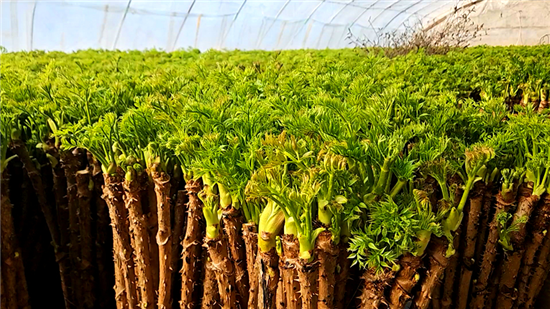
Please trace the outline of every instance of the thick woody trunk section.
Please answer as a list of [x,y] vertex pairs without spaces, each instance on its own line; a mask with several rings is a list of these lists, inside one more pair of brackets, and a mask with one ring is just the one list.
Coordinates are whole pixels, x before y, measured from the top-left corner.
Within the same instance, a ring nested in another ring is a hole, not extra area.
[[220,232],[219,238],[215,239],[205,238],[205,245],[208,251],[210,259],[212,260],[212,267],[216,276],[222,308],[226,309],[233,308],[237,308],[237,292],[235,288],[235,276],[233,264],[229,256],[229,251],[227,241]]
[[496,211],[490,224],[485,249],[482,257],[482,261],[476,283],[473,288],[472,300],[470,303],[471,308],[480,309],[485,308],[486,301],[489,295],[489,291],[487,290],[494,267],[498,251],[497,250],[497,246],[499,238],[499,228],[497,218],[500,213],[504,212],[508,212],[515,202],[515,194],[510,193],[503,196],[499,193],[496,199]]
[[156,195],[158,219],[158,231],[156,236],[156,240],[159,250],[159,276],[158,299],[158,305],[159,309],[167,309],[171,308],[171,264],[171,251],[172,247],[171,238],[171,209],[169,196],[170,190],[170,178],[168,174],[161,172],[153,171],[152,176],[155,185],[154,187]]
[[188,309],[195,308],[199,303],[200,296],[198,288],[199,275],[198,266],[201,260],[202,240],[204,236],[204,227],[202,213],[202,203],[196,194],[201,190],[201,183],[192,179],[187,182],[185,187],[188,197],[187,222],[185,234],[182,245],[182,267],[181,271],[182,281],[180,307],[182,309]]
[[151,254],[151,266],[153,277],[153,283],[156,291],[158,291],[159,287],[159,272],[160,268],[159,263],[159,248],[156,239],[158,232],[158,217],[157,202],[156,195],[154,187],[155,187],[152,177],[148,177],[147,188],[147,206],[148,212],[147,212],[149,235],[149,239],[150,243],[149,246]]
[[95,308],[95,303],[94,289],[93,262],[92,251],[93,245],[91,220],[92,222],[91,206],[92,192],[90,189],[90,174],[88,170],[84,170],[76,172],[76,178],[78,205],[78,211],[79,230],[81,245],[80,265],[83,300],[83,308]]
[[96,272],[97,284],[95,285],[97,290],[97,303],[100,308],[106,308],[112,306],[111,301],[115,300],[112,294],[112,287],[114,284],[114,279],[111,274],[113,273],[112,254],[109,252],[111,245],[108,240],[113,238],[108,229],[110,222],[108,208],[105,201],[102,198],[104,179],[99,162],[88,152],[88,161],[92,167],[92,175],[94,184],[93,205],[95,205],[95,216],[94,236],[95,240],[94,244],[95,248]]
[[364,273],[362,277],[363,283],[362,291],[360,297],[360,303],[359,308],[362,309],[379,308],[382,306],[388,306],[388,302],[386,298],[385,293],[386,288],[390,287],[392,283],[395,273],[390,270],[390,271],[383,270],[382,272],[377,274],[375,270],[368,268]]
[[173,298],[176,298],[180,291],[181,287],[179,284],[177,274],[178,276],[178,271],[174,271],[179,267],[178,263],[180,262],[181,247],[184,235],[185,225],[185,211],[187,199],[186,191],[182,190],[178,190],[175,194],[175,201],[173,215],[174,226],[172,230],[172,248],[171,253],[172,255],[171,260],[172,280],[171,278],[172,286],[172,292]]
[[494,204],[494,197],[496,194],[493,195],[493,184],[489,183],[486,188],[483,198],[483,203],[479,225],[479,230],[478,234],[476,247],[475,252],[475,260],[479,268],[481,264],[484,251],[489,231],[489,225],[491,221],[492,215],[491,217],[492,208]]
[[127,219],[127,212],[124,206],[122,181],[120,176],[111,176],[104,173],[103,199],[106,201],[109,211],[113,233],[113,247],[115,267],[115,299],[117,303],[117,308],[135,308],[138,306],[136,294],[134,264],[131,256],[132,252]]
[[[5,289],[6,280],[4,279],[5,275],[5,271],[1,271],[0,282],[0,304],[4,304],[2,308],[10,308],[9,306]],[[2,270],[4,269],[2,266]]]
[[0,213],[1,217],[1,238],[2,244],[1,255],[2,285],[4,298],[3,299],[2,308],[30,308],[29,303],[29,298],[26,280],[24,272],[24,267],[21,255],[21,251],[18,247],[15,231],[12,213],[13,206],[9,198],[9,190],[8,186],[9,178],[6,169],[2,172],[0,185],[1,189],[1,209]]
[[427,309],[430,304],[432,296],[436,288],[440,287],[441,280],[449,261],[446,255],[446,251],[448,243],[445,238],[440,238],[432,237],[432,238],[428,247],[428,268],[420,287],[420,290],[414,300],[414,308],[423,309]]
[[246,223],[242,225],[243,233],[243,237],[245,245],[247,269],[249,281],[249,289],[248,309],[257,308],[258,298],[258,275],[257,271],[256,262],[258,247],[258,241],[257,228],[256,224],[251,222],[252,223]]
[[483,182],[479,182],[474,185],[474,187],[469,197],[470,205],[466,222],[465,244],[463,253],[461,259],[460,276],[459,278],[457,304],[459,309],[466,309],[470,292],[470,284],[474,268],[476,264],[475,257],[475,251],[477,243],[477,238],[479,231],[479,221],[482,209],[486,187]]
[[229,207],[223,211],[223,228],[227,238],[232,259],[234,264],[235,276],[235,282],[239,295],[239,300],[243,308],[248,303],[249,293],[249,285],[246,264],[246,255],[244,241],[242,235],[241,236],[243,218],[241,212],[233,207]]
[[139,297],[140,308],[154,308],[155,304],[155,293],[150,265],[149,236],[147,229],[145,217],[142,209],[140,192],[141,190],[140,179],[137,177],[130,181],[124,180],[123,186],[125,191],[124,200],[126,209],[128,213],[129,223],[129,229],[132,235],[131,240],[134,255],[135,275],[136,273],[138,287],[140,292]]
[[208,257],[205,251],[203,257],[205,261],[204,264],[203,291],[201,306],[202,309],[208,309],[212,308],[219,307],[219,296],[218,285],[215,273],[212,267],[212,261]]
[[[58,251],[64,253],[56,258],[60,266],[60,270],[62,288],[66,308],[71,308],[75,304],[74,293],[70,279],[70,262],[69,255],[67,254],[70,242],[69,227],[69,211],[67,197],[67,183],[64,170],[61,164],[58,164],[54,167],[52,167],[54,194],[56,206],[56,216],[59,233],[59,247]],[[57,159],[60,158],[59,154],[55,148],[50,148],[49,153]],[[67,273],[62,273],[64,271]]]
[[450,309],[454,306],[453,299],[454,291],[457,274],[459,267],[458,267],[460,258],[458,249],[459,250],[461,231],[463,227],[462,224],[454,234],[453,245],[456,251],[454,255],[450,257],[447,267],[446,267],[441,290],[441,308],[446,309]]
[[390,292],[389,307],[392,309],[399,309],[404,308],[406,303],[413,298],[412,292],[419,280],[420,276],[418,271],[422,266],[422,257],[414,256],[408,253],[407,253],[400,258],[399,264],[401,268],[397,274]]
[[[508,309],[512,308],[515,298],[517,297],[515,289],[516,279],[521,266],[522,257],[525,251],[524,243],[527,233],[526,223],[518,224],[518,230],[510,233],[510,237],[513,248],[513,252],[505,252],[503,263],[502,272],[499,283],[499,292],[496,304],[497,308]],[[522,190],[518,206],[514,215],[512,225],[519,219],[524,217],[529,219],[538,202],[541,197],[532,194],[532,187],[528,186],[526,190]]]
[[72,151],[63,152],[61,158],[61,162],[65,173],[65,177],[67,181],[67,195],[69,215],[69,237],[70,241],[69,250],[69,255],[71,266],[71,281],[75,299],[75,304],[78,308],[83,307],[83,282],[80,277],[80,267],[81,269],[80,258],[81,253],[80,244],[80,234],[78,217],[79,209],[79,202],[77,194],[76,173],[78,172],[80,164],[78,155],[80,154],[77,148]]
[[[278,256],[275,248],[273,248],[267,252],[258,251],[257,264],[258,262],[258,275],[259,279],[258,288],[258,302],[257,309],[276,309],[276,295],[279,279],[278,260]],[[264,234],[264,238],[268,238],[270,237]],[[259,237],[263,237],[260,233]],[[267,232],[259,232],[263,233]]]
[[296,268],[297,268],[299,253],[299,244],[297,238],[291,234],[284,234],[281,238],[283,250],[281,275],[283,282],[286,300],[285,304],[288,309],[301,309],[302,301],[300,295],[300,285]]
[[334,308],[334,290],[336,282],[336,275],[335,277],[337,263],[338,259],[339,247],[333,243],[331,232],[325,230],[317,237],[317,252],[319,260],[319,283],[318,308],[326,309],[330,309]]
[[527,299],[525,304],[518,304],[520,308],[534,308],[535,303],[536,299],[544,285],[550,270],[550,233],[547,233],[542,245],[539,255],[537,263],[533,272],[533,275],[529,284]]
[[48,206],[45,191],[40,172],[39,172],[31,159],[25,144],[19,140],[15,140],[11,146],[13,153],[17,155],[27,173],[36,194],[40,208],[44,216],[50,235],[59,267],[62,289],[64,296],[66,305],[70,305],[70,297],[68,287],[70,272],[69,263],[67,263],[66,254],[58,245],[59,241],[59,232],[56,223],[56,219],[52,209]]
[[441,307],[441,297],[443,281],[441,277],[441,280],[438,280],[431,296],[431,302],[430,307],[434,309],[440,309]]
[[[454,289],[455,284],[457,280],[456,278],[457,276],[458,268],[460,257],[460,251],[461,237],[465,224],[463,219],[458,229],[453,233],[453,246],[455,250],[455,254],[449,258],[448,264],[446,268],[441,290],[441,299],[440,303],[442,309],[452,309],[455,304],[453,303]],[[456,206],[461,199],[464,192],[460,187],[454,191],[454,199]],[[469,203],[467,203],[464,209],[465,214],[469,213]]]
[[[276,308],[278,309],[282,309],[286,308],[285,303],[286,299],[285,292],[285,288],[283,282],[282,276],[279,276],[279,279],[277,287],[276,304]],[[281,273],[282,263],[280,257],[279,260],[279,273]]]
[[300,284],[300,292],[303,296],[307,295],[307,297],[302,297],[302,309],[316,309],[318,304],[318,290],[319,268],[318,261],[308,262],[299,258],[297,267],[298,277]]
[[346,288],[348,281],[349,277],[348,276],[351,265],[351,260],[348,258],[349,254],[347,250],[349,245],[341,239],[339,246],[340,247],[338,259],[338,266],[336,276],[336,281],[334,301],[334,308],[339,309],[345,309],[347,302],[345,299],[346,293]]
[[536,255],[541,247],[550,226],[550,194],[546,194],[540,203],[542,203],[537,210],[535,215],[535,219],[532,225],[532,233],[526,246],[522,264],[523,264],[519,278],[518,295],[518,305],[526,303],[529,287],[529,282],[535,269]]

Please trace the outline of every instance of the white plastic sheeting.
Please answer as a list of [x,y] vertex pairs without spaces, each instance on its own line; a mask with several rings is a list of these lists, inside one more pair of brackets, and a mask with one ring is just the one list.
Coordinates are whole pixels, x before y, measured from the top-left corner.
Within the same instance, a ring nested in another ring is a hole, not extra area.
[[123,0],[115,1],[1,1],[1,45],[10,51],[39,49],[69,51],[91,48],[98,49],[160,49],[170,51],[181,48],[216,49],[262,49],[337,48],[348,47],[350,42],[346,39],[349,29],[355,36],[373,38],[379,33],[401,29],[422,20],[424,24],[443,18],[456,6],[462,6],[476,2],[476,21],[484,24],[488,34],[477,43],[496,45],[521,44],[537,44],[543,36],[550,33],[550,0],[523,0],[517,1],[495,0],[334,0],[218,0],[152,1]]

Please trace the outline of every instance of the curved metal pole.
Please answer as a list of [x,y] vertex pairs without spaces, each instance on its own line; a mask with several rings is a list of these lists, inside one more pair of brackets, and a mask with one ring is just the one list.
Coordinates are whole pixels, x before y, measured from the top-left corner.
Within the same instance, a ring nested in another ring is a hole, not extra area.
[[[447,5],[449,4],[443,1],[442,0],[442,5],[438,6],[435,8],[431,10],[426,14],[425,14],[420,18],[423,18],[427,16]],[[426,7],[421,7],[423,8],[420,8],[410,15],[412,16],[416,15],[419,11],[425,8]],[[398,27],[402,25],[404,25],[404,23],[408,21],[408,19],[400,23]],[[434,3],[430,3],[425,6],[427,7]]]
[[[347,2],[344,6],[333,15],[326,24],[323,25],[318,41],[316,45],[316,48],[319,48],[320,40],[324,33],[326,25],[332,23],[333,20],[346,8],[352,4],[355,0],[350,0],[352,1]],[[329,45],[332,40],[332,37],[334,33],[334,28],[329,39]],[[328,43],[327,46],[328,48]]]
[[33,5],[31,22],[30,31],[30,51],[34,50],[33,49],[34,30],[34,28],[35,14],[37,5],[37,1],[34,1],[34,5]]
[[285,46],[285,48],[295,39],[300,32],[305,26],[309,21],[314,14],[319,8],[326,0],[322,0],[314,9],[310,14],[305,20],[304,24],[299,28]]
[[257,40],[256,47],[257,49],[261,44],[263,41],[263,40],[267,34],[271,29],[275,22],[279,17],[290,2],[292,0],[287,0],[280,10],[278,12],[274,18],[272,22],[265,32],[264,34],[258,42]]
[[388,10],[390,9],[397,4],[403,1],[404,0],[398,0],[396,1],[395,1],[390,5],[387,7],[380,13],[371,21],[372,26],[374,27],[374,22],[384,13]]
[[171,47],[170,51],[174,51],[173,50],[175,47],[180,36],[182,30],[189,16],[192,9],[196,2],[196,0],[193,0],[181,25],[178,31],[175,39],[172,46]]
[[355,1],[356,0],[352,0],[348,2],[345,5],[333,15],[328,22],[328,23],[332,23],[333,20],[345,9]]
[[235,21],[238,17],[240,13],[245,5],[247,1],[248,0],[244,0],[234,17],[231,22],[229,26],[227,31],[225,33],[222,40],[222,47],[225,43],[225,41]]
[[[448,16],[455,12],[453,9],[452,11],[445,14],[424,30],[426,31],[430,30],[441,23],[448,18]],[[456,11],[459,11],[485,1],[486,0],[477,0],[473,1],[460,7],[458,7]]]
[[352,22],[348,28],[350,28],[354,26],[365,13],[369,10],[375,5],[381,1],[382,0],[378,0],[374,2],[369,6],[370,7],[365,8],[361,14],[356,17],[356,19]]
[[115,39],[113,43],[112,49],[114,50],[116,46],[120,35],[121,29],[125,20],[126,17],[131,4],[132,0],[129,0],[128,2],[122,18],[119,25]]
[[382,29],[386,29],[390,23],[391,24],[398,16],[400,16],[405,12],[411,8],[417,5],[422,2],[424,1],[422,0],[418,0],[418,1],[413,3],[405,9],[400,11],[399,13],[394,15],[393,18],[392,18],[386,23]]

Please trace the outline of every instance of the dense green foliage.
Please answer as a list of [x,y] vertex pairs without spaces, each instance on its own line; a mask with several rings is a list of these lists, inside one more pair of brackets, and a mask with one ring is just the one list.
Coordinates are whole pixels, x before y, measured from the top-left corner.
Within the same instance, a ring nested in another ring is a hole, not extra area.
[[[282,211],[288,224],[284,228],[299,238],[301,258],[312,260],[316,236],[324,229],[331,230],[335,243],[351,240],[350,250],[355,262],[364,267],[391,267],[403,253],[423,254],[430,234],[446,235],[452,244],[452,234],[461,222],[468,192],[475,182],[486,179],[494,169],[523,169],[538,192],[544,192],[549,184],[550,123],[546,112],[537,112],[538,105],[545,100],[550,82],[550,46],[499,48],[478,47],[442,56],[428,56],[418,53],[391,59],[357,50],[254,52],[181,51],[172,53],[153,51],[137,52],[82,51],[71,54],[53,52],[10,53],[2,55],[2,140],[22,138],[30,149],[58,146],[64,149],[79,147],[87,149],[100,161],[105,173],[147,169],[157,164],[168,173],[183,172],[186,179],[201,178],[208,189],[202,194],[209,233],[218,234],[220,210],[230,205],[242,211],[248,221],[260,223],[260,214],[268,201],[272,202],[265,220],[282,217],[276,209]],[[429,175],[439,182],[438,205],[432,205],[421,197],[424,181]],[[458,185],[464,189],[463,200],[455,200],[452,192]]]

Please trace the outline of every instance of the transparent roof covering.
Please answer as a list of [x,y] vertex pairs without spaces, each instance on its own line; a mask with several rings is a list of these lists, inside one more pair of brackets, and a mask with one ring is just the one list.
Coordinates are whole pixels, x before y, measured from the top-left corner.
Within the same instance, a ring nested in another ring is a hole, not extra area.
[[[550,1],[507,1],[503,0],[449,1],[427,0],[249,0],[228,1],[214,0],[165,1],[2,1],[2,28],[1,45],[9,51],[38,49],[70,51],[89,48],[104,49],[146,49],[155,48],[169,51],[183,48],[214,49],[260,49],[339,48],[348,47],[350,42],[346,38],[350,30],[357,37],[375,38],[377,34],[402,29],[406,26],[420,21],[427,23],[446,16],[455,8],[476,3],[476,17],[496,34],[488,34],[490,44],[535,44],[546,33],[550,33],[550,19],[543,16],[550,16]],[[513,32],[519,26],[521,30]]]

